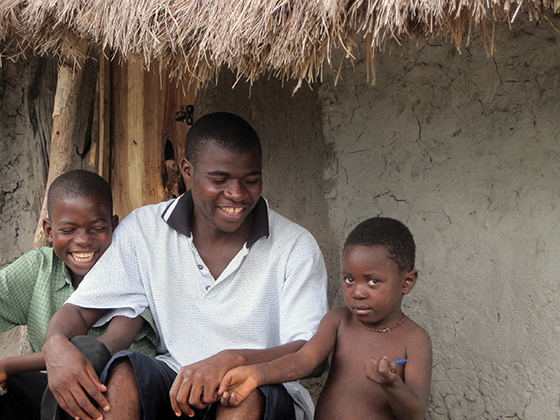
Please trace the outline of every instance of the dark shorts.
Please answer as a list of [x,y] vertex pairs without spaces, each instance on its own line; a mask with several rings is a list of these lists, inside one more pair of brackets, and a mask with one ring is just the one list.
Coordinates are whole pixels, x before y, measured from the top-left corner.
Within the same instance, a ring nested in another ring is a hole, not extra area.
[[[177,420],[171,406],[169,391],[177,374],[166,363],[149,356],[129,350],[124,350],[114,355],[105,368],[100,377],[101,381],[105,383],[109,372],[112,368],[126,359],[130,360],[134,370],[141,397],[144,420]],[[283,385],[269,385],[259,388],[265,397],[265,409],[264,420],[295,420],[294,402]],[[203,410],[195,410],[195,420],[213,420],[215,416],[215,411],[219,403],[215,403]],[[189,418],[185,414],[183,418]]]

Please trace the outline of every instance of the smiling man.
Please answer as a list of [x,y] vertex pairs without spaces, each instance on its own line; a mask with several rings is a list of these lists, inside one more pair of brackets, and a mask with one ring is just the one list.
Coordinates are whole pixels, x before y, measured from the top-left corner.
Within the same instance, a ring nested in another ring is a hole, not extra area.
[[[172,419],[182,414],[199,419],[273,419],[312,418],[312,404],[308,394],[298,383],[266,386],[255,390],[244,403],[235,408],[218,405],[217,388],[225,373],[233,367],[269,361],[298,350],[313,334],[327,309],[326,294],[327,277],[323,259],[316,242],[309,232],[272,211],[262,196],[262,153],[258,135],[244,119],[229,113],[216,113],[200,118],[189,131],[186,144],[186,156],[181,162],[182,177],[192,185],[192,190],[175,200],[138,209],[124,220],[115,234],[113,244],[84,280],[79,290],[55,316],[49,328],[44,352],[49,372],[49,385],[62,407],[74,417],[116,419]],[[103,322],[116,315],[135,316],[147,307],[151,309],[161,340],[160,355],[154,359],[131,351],[118,352],[109,363],[100,381],[68,340],[97,322]],[[84,389],[97,402],[99,410],[87,399]],[[82,368],[72,370],[68,364]]]

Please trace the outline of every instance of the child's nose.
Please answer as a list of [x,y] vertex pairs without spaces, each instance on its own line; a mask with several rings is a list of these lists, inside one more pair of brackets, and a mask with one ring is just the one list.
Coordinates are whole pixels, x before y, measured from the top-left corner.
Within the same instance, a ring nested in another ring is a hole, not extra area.
[[83,230],[79,230],[74,238],[74,242],[81,245],[86,245],[90,243],[91,243],[91,237],[88,232],[87,232]]
[[353,297],[356,299],[363,299],[367,297],[367,294],[365,289],[364,286],[360,285],[356,285],[354,288],[353,293]]

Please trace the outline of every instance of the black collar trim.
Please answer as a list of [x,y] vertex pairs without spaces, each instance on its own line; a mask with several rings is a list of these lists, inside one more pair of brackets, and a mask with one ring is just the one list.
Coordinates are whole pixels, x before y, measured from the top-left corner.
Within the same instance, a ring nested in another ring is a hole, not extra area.
[[[191,238],[190,222],[194,208],[194,203],[191,191],[188,191],[179,198],[171,211],[170,209],[174,203],[171,203],[164,211],[161,216],[171,228],[184,235]],[[260,197],[256,205],[253,210],[253,224],[251,233],[247,243],[248,249],[262,237],[269,237],[269,225],[267,204],[263,197]],[[170,210],[171,212],[166,220],[166,216]]]

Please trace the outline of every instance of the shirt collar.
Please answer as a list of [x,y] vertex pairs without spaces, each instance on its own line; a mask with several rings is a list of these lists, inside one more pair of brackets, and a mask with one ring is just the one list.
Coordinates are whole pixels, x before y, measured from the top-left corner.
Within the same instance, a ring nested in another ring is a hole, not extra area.
[[[171,228],[184,235],[191,238],[190,223],[194,208],[194,203],[191,191],[189,190],[166,208],[161,216]],[[251,234],[247,242],[247,247],[250,247],[261,238],[269,236],[269,230],[268,209],[267,204],[264,198],[260,197],[256,205],[253,210],[253,222]]]

